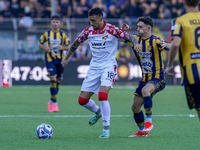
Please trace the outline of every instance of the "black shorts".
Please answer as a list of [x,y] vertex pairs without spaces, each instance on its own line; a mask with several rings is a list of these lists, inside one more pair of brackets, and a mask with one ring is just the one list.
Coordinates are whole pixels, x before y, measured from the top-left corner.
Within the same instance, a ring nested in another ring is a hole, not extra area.
[[198,83],[197,83],[189,85],[185,85],[185,91],[187,99],[188,105],[189,108],[191,109],[195,108],[199,110],[200,110],[200,82]]

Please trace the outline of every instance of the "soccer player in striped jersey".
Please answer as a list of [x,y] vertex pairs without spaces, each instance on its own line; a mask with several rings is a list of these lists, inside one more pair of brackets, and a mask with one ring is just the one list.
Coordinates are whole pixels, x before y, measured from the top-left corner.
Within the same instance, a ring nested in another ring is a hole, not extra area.
[[50,91],[51,97],[49,102],[48,103],[48,112],[58,112],[59,110],[57,102],[57,96],[59,88],[60,81],[63,79],[63,68],[61,64],[61,62],[64,58],[64,50],[68,50],[70,48],[68,38],[65,32],[61,31],[59,27],[60,23],[60,17],[56,15],[54,16],[52,16],[51,21],[52,28],[44,33],[40,38],[40,40],[39,47],[43,50],[45,51],[45,61],[48,73],[48,75],[50,79]]
[[[134,114],[133,118],[134,116],[135,121],[139,128],[138,132],[134,134],[129,136],[130,137],[136,137],[141,136],[146,137],[150,134],[148,133],[153,129],[152,116],[152,109],[153,105],[152,101],[153,95],[162,90],[165,88],[165,77],[164,64],[163,64],[161,52],[164,50],[168,50],[170,48],[170,44],[153,35],[152,35],[151,31],[153,27],[153,20],[149,17],[139,17],[137,20],[137,29],[138,35],[134,35],[142,47],[138,52],[134,50],[135,55],[138,62],[141,68],[142,72],[142,78],[139,82],[139,84],[135,92],[132,106],[132,110]],[[122,29],[126,30],[130,28],[127,24],[123,24]],[[144,121],[144,115],[142,109],[141,110],[143,104],[144,106],[146,117],[146,121]],[[126,42],[132,47],[133,46],[130,42]]]
[[200,33],[200,13],[198,9],[199,1],[200,0],[183,0],[183,3],[187,13],[178,18],[177,17],[174,21],[173,19],[173,24],[171,29],[172,39],[172,43],[170,51],[170,56],[168,64],[166,69],[166,73],[169,75],[173,75],[174,74],[170,72],[173,70],[173,62],[175,58],[177,53],[178,53],[179,57],[179,61],[181,72],[182,77],[181,78],[181,83],[185,88],[185,90],[188,106],[191,109],[196,109],[199,119],[200,121],[200,39],[199,41]]
[[[108,23],[103,20],[103,11],[99,8],[94,8],[89,11],[88,17],[91,25],[86,28],[82,32],[74,42],[71,46],[70,50],[65,58],[62,62],[64,68],[67,64],[69,58],[81,43],[88,39],[91,52],[92,52],[92,58],[90,62],[90,67],[87,73],[87,75],[83,82],[81,89],[80,95],[78,99],[79,104],[85,108],[96,114],[90,119],[89,124],[94,125],[102,115],[103,127],[104,125],[102,133],[98,138],[109,138],[110,136],[109,128],[110,124],[110,105],[108,101],[108,94],[113,85],[117,71],[117,65],[116,56],[118,43],[118,39],[122,39],[127,40],[134,44],[134,48],[137,52],[141,47],[138,43],[137,39],[133,36],[113,25]],[[100,107],[90,98],[94,93],[98,94],[98,98],[100,103]]]

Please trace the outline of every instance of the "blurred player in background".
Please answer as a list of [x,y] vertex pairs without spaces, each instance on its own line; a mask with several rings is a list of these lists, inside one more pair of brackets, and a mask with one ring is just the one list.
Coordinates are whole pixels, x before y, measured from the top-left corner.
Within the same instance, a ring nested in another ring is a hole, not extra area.
[[196,109],[199,119],[200,121],[200,39],[199,41],[200,33],[200,13],[198,9],[199,1],[200,0],[183,0],[183,3],[185,8],[187,12],[186,14],[174,20],[173,23],[171,30],[172,30],[172,45],[170,51],[170,56],[168,64],[166,69],[166,73],[169,75],[173,75],[175,73],[170,73],[173,68],[173,62],[176,56],[177,52],[179,52],[179,62],[181,70],[181,85],[185,86],[185,91],[189,108],[192,109]]
[[52,28],[44,33],[41,37],[40,40],[39,47],[43,50],[45,51],[45,60],[49,78],[50,78],[50,91],[51,97],[49,102],[48,103],[48,112],[58,112],[59,110],[57,102],[57,96],[59,88],[60,81],[63,79],[63,70],[64,70],[61,64],[61,62],[64,58],[64,54],[63,50],[69,50],[70,47],[67,35],[62,31],[61,31],[59,27],[60,23],[60,17],[56,15],[54,16],[52,16],[51,21]]
[[[153,95],[162,90],[165,88],[165,78],[164,65],[162,59],[161,52],[164,50],[169,50],[170,46],[170,44],[165,42],[151,33],[153,26],[153,20],[149,17],[139,17],[137,20],[137,27],[138,35],[134,35],[137,39],[139,43],[142,47],[143,48],[138,51],[134,51],[137,61],[138,61],[142,71],[142,78],[139,82],[139,84],[135,92],[135,94],[132,106],[132,110],[134,114],[134,118],[139,128],[138,132],[134,134],[129,136],[130,137],[136,137],[140,136],[147,137],[149,132],[153,129],[152,116],[152,109],[153,105],[152,101]],[[123,24],[122,29],[125,30],[131,29],[130,28],[127,24]],[[142,109],[141,110],[143,104],[144,106],[146,116],[146,120],[144,124],[144,115]],[[127,42],[131,47],[133,46],[131,43]]]
[[[103,126],[104,126],[102,133],[98,138],[109,138],[110,136],[109,128],[110,122],[110,113],[111,109],[108,100],[108,94],[113,85],[117,71],[117,62],[115,58],[117,51],[118,39],[122,39],[127,40],[134,44],[135,50],[138,50],[142,47],[138,43],[137,39],[133,36],[132,36],[115,26],[105,22],[103,19],[103,11],[99,8],[92,8],[88,14],[91,25],[86,28],[82,32],[78,37],[73,43],[68,54],[62,62],[64,68],[67,64],[69,58],[78,47],[82,43],[89,38],[89,43],[90,49],[92,53],[92,58],[90,64],[90,69],[89,69],[86,77],[83,82],[80,95],[78,101],[80,105],[91,111],[96,114],[90,119],[89,124],[94,125],[102,115]],[[91,98],[94,93],[98,94],[98,98],[100,103],[101,108],[97,105],[95,103]]]
[[125,44],[123,45],[122,45],[121,49],[117,51],[116,58],[117,61],[121,61],[121,62],[125,63],[131,59],[131,55],[128,48],[126,44]]

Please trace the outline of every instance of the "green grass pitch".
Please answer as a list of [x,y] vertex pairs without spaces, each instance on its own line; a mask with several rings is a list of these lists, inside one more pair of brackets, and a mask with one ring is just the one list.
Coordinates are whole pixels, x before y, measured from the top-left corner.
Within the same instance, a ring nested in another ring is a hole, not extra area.
[[[128,138],[128,136],[137,132],[138,128],[135,124],[131,110],[131,106],[135,89],[135,86],[116,86],[109,92],[109,100],[111,107],[111,120],[110,131],[111,137],[108,139],[99,139],[98,137],[102,132],[103,127],[101,119],[94,126],[89,126],[88,122],[93,113],[78,105],[78,98],[80,91],[80,86],[60,86],[58,97],[58,102],[60,111],[56,113],[47,113],[47,103],[50,97],[49,94],[49,86],[14,86],[10,88],[0,87],[0,150],[98,150],[102,149],[109,150],[200,150],[200,124],[195,110],[189,110],[186,101],[184,88],[180,86],[169,86],[167,85],[165,89],[159,93],[156,94],[153,99],[153,117],[154,129],[150,132],[149,137],[144,137]],[[38,139],[36,135],[36,127],[42,123],[49,123],[53,128],[53,135],[51,139]],[[96,94],[91,98],[99,105]]]

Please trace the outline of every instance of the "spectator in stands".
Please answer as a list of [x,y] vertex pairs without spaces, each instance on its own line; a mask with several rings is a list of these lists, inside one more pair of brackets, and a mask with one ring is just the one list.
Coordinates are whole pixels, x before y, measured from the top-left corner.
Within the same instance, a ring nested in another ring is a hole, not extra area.
[[142,13],[142,11],[139,6],[139,3],[136,2],[136,0],[130,0],[130,1],[126,6],[124,12],[127,19],[127,17],[130,18],[134,18],[134,19],[139,17]]
[[14,17],[14,16],[11,11],[10,8],[10,2],[8,1],[7,0],[4,4],[4,8],[2,12],[0,13],[2,14],[4,18],[10,18]]
[[20,0],[19,6],[20,5],[18,16],[19,18],[24,16],[24,11],[26,10],[24,10],[26,5],[27,6],[28,6],[28,2],[25,0]]
[[87,4],[87,1],[85,0],[80,0],[79,5],[80,6],[82,11],[83,11],[84,15],[88,17],[88,12],[89,8]]
[[81,43],[77,49],[73,54],[72,60],[75,61],[83,61],[88,59],[87,56],[87,48],[82,44]]
[[[30,0],[29,4],[30,10],[30,17],[35,18],[37,17],[37,13],[36,6],[37,8],[37,3],[36,3],[32,0]],[[38,0],[36,0],[36,1],[37,1]]]
[[151,14],[151,10],[150,5],[143,0],[140,0],[140,4],[141,3],[139,7],[141,8],[143,13],[140,15],[145,16],[150,16]]
[[103,18],[106,18],[107,14],[107,7],[105,3],[103,3],[103,0],[96,0],[96,4],[95,2],[92,6],[92,8],[96,8],[96,7],[100,8],[103,12]]
[[167,7],[166,8],[164,4],[161,4],[159,7],[159,12],[158,17],[161,19],[170,19],[171,17],[171,12]]
[[51,8],[52,10],[51,5],[51,0],[46,0],[43,5],[44,7],[44,17],[46,18],[50,18],[51,14]]
[[113,4],[109,6],[109,12],[107,14],[107,18],[119,18],[119,15],[116,11],[116,9],[115,4],[114,6]]
[[70,1],[71,0],[61,0],[61,13],[68,18],[70,18],[72,14],[72,5]]
[[29,6],[25,6],[25,7],[24,11],[25,9],[24,15],[19,21],[19,27],[23,27],[27,28],[32,27],[33,23],[33,20],[31,16],[30,18],[30,7]]
[[159,14],[158,7],[159,3],[155,1],[153,1],[150,3],[150,7],[151,11],[150,16],[153,18],[158,18],[158,12]]
[[179,1],[177,0],[172,0],[171,3],[170,7],[172,15],[172,18],[177,18],[175,17],[181,16],[184,11],[183,9],[182,2],[181,4],[177,2]]
[[126,44],[125,44],[123,45],[122,45],[121,49],[117,51],[116,58],[117,61],[121,61],[121,62],[125,63],[131,59],[130,51],[129,50]]
[[18,1],[19,0],[11,0],[10,9],[13,15],[13,16],[17,18],[18,16],[19,11],[20,7]]
[[76,11],[74,15],[73,14],[73,18],[87,18],[87,15],[82,11],[81,6],[78,5],[76,8]]
[[42,3],[38,3],[36,9],[36,19],[38,20],[42,20],[43,16],[44,16],[44,12],[43,9],[44,9],[42,5],[40,4]]

